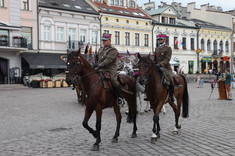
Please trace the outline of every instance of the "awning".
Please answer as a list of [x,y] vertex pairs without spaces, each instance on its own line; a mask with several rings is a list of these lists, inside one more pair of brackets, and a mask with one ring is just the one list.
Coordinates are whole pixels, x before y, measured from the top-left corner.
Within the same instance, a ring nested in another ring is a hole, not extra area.
[[57,69],[63,69],[67,68],[66,63],[59,57],[64,54],[45,53],[32,53],[24,52],[26,53],[22,53],[21,55],[28,63],[30,67],[30,68],[37,69],[46,69],[50,68]]

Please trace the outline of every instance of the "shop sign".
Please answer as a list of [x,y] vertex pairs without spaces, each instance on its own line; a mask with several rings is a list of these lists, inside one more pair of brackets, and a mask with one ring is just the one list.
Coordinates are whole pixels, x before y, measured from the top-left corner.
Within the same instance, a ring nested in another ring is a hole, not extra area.
[[202,58],[202,62],[212,62],[212,57],[211,57],[206,56]]

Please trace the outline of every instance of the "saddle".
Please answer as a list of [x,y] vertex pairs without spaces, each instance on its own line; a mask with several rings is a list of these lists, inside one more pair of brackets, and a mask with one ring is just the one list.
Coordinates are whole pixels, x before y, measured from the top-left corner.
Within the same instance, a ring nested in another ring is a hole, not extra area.
[[[109,89],[113,90],[113,87],[111,83],[111,74],[108,72],[103,72],[105,73],[101,74],[102,81],[104,85],[104,89]],[[127,76],[123,74],[119,74],[118,76],[118,80],[123,91],[124,90],[128,90],[128,84],[127,86],[128,80],[128,76]]]

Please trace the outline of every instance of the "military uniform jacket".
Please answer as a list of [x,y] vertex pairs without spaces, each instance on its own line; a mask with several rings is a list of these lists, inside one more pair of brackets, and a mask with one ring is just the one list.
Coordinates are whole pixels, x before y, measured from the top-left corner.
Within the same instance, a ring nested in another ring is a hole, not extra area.
[[106,47],[101,47],[98,52],[98,65],[104,66],[104,68],[100,69],[101,72],[105,72],[107,71],[111,73],[112,77],[116,75],[117,73],[117,64],[116,64],[118,53],[117,54],[117,49],[113,47],[111,45]]
[[170,62],[172,54],[172,50],[170,46],[166,45],[162,48],[156,48],[155,51],[154,60],[156,64],[160,64],[162,66],[167,69],[167,70],[172,72],[172,70],[169,62]]

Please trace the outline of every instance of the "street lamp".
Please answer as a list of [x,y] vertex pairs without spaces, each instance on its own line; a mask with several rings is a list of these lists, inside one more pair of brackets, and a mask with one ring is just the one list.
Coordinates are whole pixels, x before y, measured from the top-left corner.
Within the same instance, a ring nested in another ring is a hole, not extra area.
[[197,51],[196,49],[197,57],[197,71],[199,72],[200,67],[199,64],[199,54],[201,51],[201,49],[199,47],[199,32],[201,28],[201,26],[197,24],[194,25],[198,28],[197,33]]

